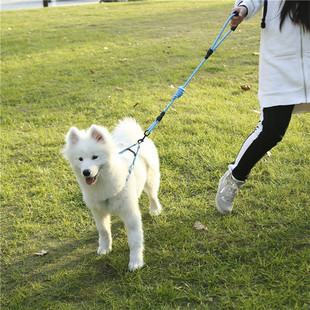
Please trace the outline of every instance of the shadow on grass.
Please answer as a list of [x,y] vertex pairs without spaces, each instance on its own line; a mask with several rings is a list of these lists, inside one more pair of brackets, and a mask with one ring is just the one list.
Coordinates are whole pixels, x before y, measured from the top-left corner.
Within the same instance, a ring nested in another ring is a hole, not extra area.
[[[268,290],[278,291],[280,295],[286,290],[287,297],[283,296],[282,305],[293,305],[298,302],[302,305],[305,301],[305,280],[300,269],[303,264],[307,245],[305,235],[309,229],[307,218],[298,221],[274,221],[269,220],[257,222],[258,214],[254,211],[244,213],[241,207],[232,214],[224,216],[209,208],[199,217],[209,228],[208,232],[196,231],[193,226],[196,215],[180,213],[176,214],[168,209],[169,218],[163,215],[163,219],[151,217],[145,209],[145,196],[142,200],[143,209],[143,222],[146,240],[145,253],[147,266],[133,273],[128,271],[129,252],[125,230],[122,221],[112,221],[113,251],[106,256],[98,256],[96,252],[98,244],[98,234],[93,223],[87,234],[80,234],[71,241],[67,238],[59,241],[51,240],[46,245],[47,255],[40,257],[33,254],[16,255],[14,263],[6,265],[2,272],[6,278],[2,291],[4,309],[22,309],[62,308],[80,303],[87,303],[90,308],[97,306],[113,308],[129,301],[136,306],[143,306],[143,298],[154,305],[159,306],[163,301],[172,308],[176,305],[190,303],[194,307],[202,303],[210,305],[208,299],[213,301],[213,305],[222,305],[227,298],[247,300],[260,291],[264,294],[259,298],[272,298]],[[246,269],[251,278],[244,279],[242,275]],[[186,201],[182,208],[188,208],[191,201]],[[293,296],[296,292],[301,296],[298,301]],[[294,282],[294,291],[290,288]]]
[[[77,302],[88,298],[93,298],[96,290],[102,295],[99,299],[104,303],[112,297],[123,292],[118,287],[123,285],[125,280],[129,282],[146,269],[145,267],[140,271],[132,273],[128,271],[129,255],[129,251],[127,235],[123,223],[119,221],[114,220],[112,226],[113,250],[107,255],[100,256],[96,253],[98,245],[98,233],[93,223],[90,231],[86,234],[77,239],[70,241],[65,240],[57,242],[53,240],[47,243],[45,249],[48,253],[43,256],[39,256],[34,253],[27,254],[15,255],[14,259],[14,263],[5,265],[2,271],[2,304],[4,308],[13,309],[35,309],[50,306],[57,302]],[[144,222],[148,222],[149,225],[154,219],[149,215],[144,215]],[[105,299],[103,298],[106,294],[111,296]]]

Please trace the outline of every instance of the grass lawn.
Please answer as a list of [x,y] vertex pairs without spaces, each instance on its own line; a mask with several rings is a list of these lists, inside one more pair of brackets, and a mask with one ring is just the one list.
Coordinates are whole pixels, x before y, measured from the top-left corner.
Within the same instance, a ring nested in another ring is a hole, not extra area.
[[[148,215],[148,201],[144,194],[140,200],[145,236],[145,267],[133,273],[127,270],[129,250],[123,223],[113,217],[113,251],[107,256],[96,256],[98,238],[93,218],[84,203],[75,176],[61,154],[65,135],[71,126],[87,128],[95,122],[112,130],[118,119],[127,116],[135,117],[145,130],[170,101],[177,88],[184,83],[203,59],[228,17],[233,1],[152,0],[1,12],[1,170],[1,265],[1,309],[267,309],[309,309],[309,226],[310,174],[310,115],[294,115],[285,139],[256,165],[249,180],[238,195],[235,208],[231,215],[225,216],[216,211],[214,202],[218,181],[236,155],[241,144],[257,125],[259,105],[257,99],[260,16],[241,25],[222,43],[189,84],[184,95],[177,100],[150,136],[158,147],[161,163],[161,180],[160,195],[163,211],[159,217]],[[196,230],[195,221],[200,221],[208,230]],[[251,88],[248,92],[240,88],[244,83]],[[42,250],[49,252],[43,256],[35,255]]]

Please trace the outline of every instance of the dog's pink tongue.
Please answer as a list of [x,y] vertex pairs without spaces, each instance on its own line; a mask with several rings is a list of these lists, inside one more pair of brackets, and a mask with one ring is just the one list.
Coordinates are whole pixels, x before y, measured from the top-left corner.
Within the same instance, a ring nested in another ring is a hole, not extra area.
[[92,185],[94,183],[95,179],[90,177],[88,178],[86,178],[86,182],[88,185]]

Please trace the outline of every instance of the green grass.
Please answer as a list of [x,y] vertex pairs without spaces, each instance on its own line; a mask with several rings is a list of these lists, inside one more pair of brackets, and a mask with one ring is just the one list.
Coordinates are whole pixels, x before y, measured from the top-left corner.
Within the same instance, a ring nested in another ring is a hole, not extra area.
[[[224,216],[215,211],[214,201],[218,180],[236,155],[242,142],[255,127],[258,120],[257,80],[258,56],[252,54],[259,51],[259,17],[243,24],[223,42],[186,88],[186,92],[171,108],[150,136],[158,147],[161,163],[161,178],[160,199],[164,209],[159,217],[148,216],[148,199],[143,195],[140,201],[145,233],[145,267],[133,273],[127,271],[129,249],[123,225],[117,218],[113,219],[114,250],[106,257],[97,257],[97,233],[92,216],[82,201],[81,193],[72,171],[60,153],[66,133],[71,126],[86,128],[95,122],[111,129],[120,117],[134,116],[145,130],[169,102],[177,87],[183,84],[200,63],[228,17],[233,1],[180,1],[176,0],[94,4],[94,5],[1,12],[2,59],[1,158],[2,163],[1,186],[1,218],[2,258],[1,287],[2,309],[309,309],[309,262],[310,128],[309,115],[294,116],[284,141],[254,167],[251,177],[238,196],[232,215]],[[194,229],[195,221],[200,221],[209,228],[207,232]],[[252,90],[245,92],[240,89],[241,84],[248,84]],[[43,249],[49,252],[45,257],[35,256]]]

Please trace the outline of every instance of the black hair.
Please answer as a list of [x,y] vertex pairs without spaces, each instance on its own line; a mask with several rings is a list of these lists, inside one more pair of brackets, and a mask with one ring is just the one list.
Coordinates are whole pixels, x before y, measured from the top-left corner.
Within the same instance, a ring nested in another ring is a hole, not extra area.
[[285,0],[280,14],[280,29],[281,31],[284,21],[288,15],[294,24],[297,24],[303,27],[306,31],[310,32],[310,0],[294,1],[289,0]]

